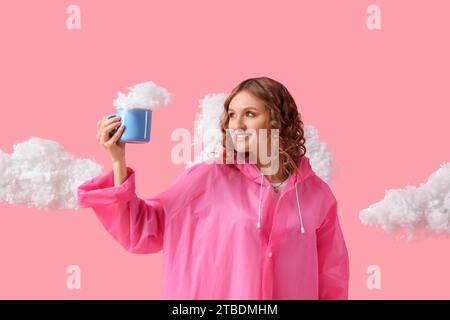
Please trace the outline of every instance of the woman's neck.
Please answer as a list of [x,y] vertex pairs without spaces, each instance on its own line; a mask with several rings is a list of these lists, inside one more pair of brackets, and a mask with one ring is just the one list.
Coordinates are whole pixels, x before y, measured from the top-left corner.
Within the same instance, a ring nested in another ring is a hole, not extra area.
[[272,183],[279,183],[284,181],[289,177],[287,177],[283,175],[270,175],[272,176],[267,176],[268,180]]
[[[277,173],[273,174],[264,174],[271,183],[277,183],[282,182],[289,178],[284,171],[282,167],[278,165],[278,169]],[[269,162],[269,164],[262,165],[259,159],[257,156],[256,165],[260,171],[264,172],[264,168],[266,172],[269,171],[270,167],[271,167],[271,162]],[[247,161],[249,157],[249,153],[246,153],[245,157]],[[273,171],[271,170],[270,170],[271,173]]]
[[[288,177],[281,167],[279,167],[277,173],[269,175],[266,175],[267,179],[272,183],[277,183],[285,181]],[[262,166],[259,164],[257,164],[257,168],[258,167],[260,171],[265,172],[261,169],[263,168],[266,168],[268,166]]]

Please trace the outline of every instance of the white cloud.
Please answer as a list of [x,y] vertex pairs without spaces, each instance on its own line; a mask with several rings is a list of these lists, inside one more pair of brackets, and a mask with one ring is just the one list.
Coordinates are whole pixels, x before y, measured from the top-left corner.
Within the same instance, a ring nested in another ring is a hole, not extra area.
[[450,163],[446,162],[437,171],[430,175],[427,182],[422,184],[418,187],[408,185],[403,189],[394,189],[386,191],[384,199],[376,203],[361,211],[359,217],[362,223],[372,226],[380,227],[384,230],[390,233],[399,232],[403,238],[412,239],[421,236],[429,235],[430,232],[438,234],[450,234]]
[[318,176],[327,183],[331,183],[332,174],[334,170],[334,156],[332,152],[328,149],[326,143],[320,140],[318,129],[312,125],[304,124],[304,131],[306,151],[306,156],[310,159],[310,163],[313,170],[316,174]]
[[162,87],[157,86],[153,81],[147,81],[149,82],[139,83],[131,87],[128,87],[129,91],[127,94],[121,93],[123,92],[118,92],[118,97],[113,101],[113,105],[117,108],[130,109],[134,108],[154,110],[170,103],[172,99],[170,94],[168,90]]
[[32,137],[27,141],[14,145],[12,154],[8,154],[0,150],[0,202],[7,202],[11,204],[28,206],[46,210],[69,209],[78,209],[77,196],[77,189],[80,184],[102,173],[102,166],[90,159],[78,159],[67,153],[57,142],[36,137]]

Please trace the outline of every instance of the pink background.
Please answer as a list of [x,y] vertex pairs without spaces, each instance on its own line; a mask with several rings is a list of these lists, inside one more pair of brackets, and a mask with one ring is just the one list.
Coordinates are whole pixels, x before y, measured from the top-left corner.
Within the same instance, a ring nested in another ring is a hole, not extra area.
[[[269,76],[285,84],[295,98],[304,122],[318,127],[321,137],[335,153],[339,171],[330,184],[338,200],[340,217],[350,256],[351,279],[349,295],[351,299],[450,299],[450,239],[439,238],[410,242],[401,241],[379,230],[362,225],[358,218],[358,211],[383,198],[385,190],[420,184],[445,161],[449,160],[448,136],[450,66],[448,1],[166,1],[44,1],[15,1],[1,1],[0,11],[2,122],[0,129],[0,149],[10,154],[13,145],[34,136],[57,141],[70,153],[78,157],[95,159],[107,170],[111,169],[111,159],[96,139],[96,121],[115,111],[111,102],[118,91],[136,83],[151,80],[173,93],[173,104],[154,113],[152,139],[148,145],[127,145],[127,163],[137,171],[137,193],[141,198],[153,195],[169,186],[185,166],[171,163],[170,150],[177,143],[170,140],[170,135],[177,127],[192,130],[199,99],[208,93],[228,92],[240,81],[253,76]],[[52,212],[0,203],[0,298],[38,298],[77,299],[84,298],[159,299],[162,292],[162,254],[134,255],[126,252],[105,231],[91,210]],[[380,5],[382,30],[372,31],[366,28],[366,7],[371,4]],[[66,289],[66,267],[72,264],[81,266],[81,290]],[[66,9],[71,3],[81,7],[81,30],[68,30]],[[373,263],[381,268],[381,290],[368,290],[366,268]]]

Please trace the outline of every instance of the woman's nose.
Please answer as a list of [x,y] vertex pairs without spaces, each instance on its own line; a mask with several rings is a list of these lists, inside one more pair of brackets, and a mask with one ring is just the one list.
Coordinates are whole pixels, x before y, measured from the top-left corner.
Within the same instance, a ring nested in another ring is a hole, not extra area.
[[246,129],[245,118],[243,117],[239,117],[238,120],[238,128],[244,130]]
[[230,122],[230,127],[235,130],[246,130],[246,127],[244,119],[241,116],[234,121],[233,121],[232,125]]

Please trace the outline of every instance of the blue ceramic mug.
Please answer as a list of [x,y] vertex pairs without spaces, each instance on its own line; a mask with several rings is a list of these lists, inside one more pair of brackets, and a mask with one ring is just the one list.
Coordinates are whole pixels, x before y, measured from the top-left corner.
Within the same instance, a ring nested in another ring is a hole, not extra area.
[[[147,109],[137,109],[139,108],[127,109],[125,113],[123,108],[119,108],[116,114],[112,114],[107,116],[108,119],[118,116],[121,116],[120,122],[125,126],[124,130],[122,134],[118,140],[122,142],[131,143],[145,143],[149,142],[150,138],[151,127],[152,111]],[[114,129],[110,134],[110,138],[117,130],[118,129]]]

